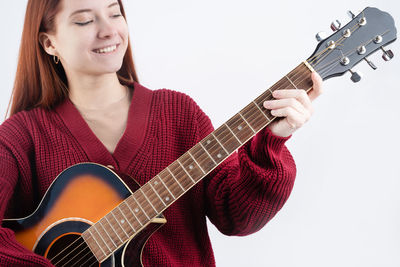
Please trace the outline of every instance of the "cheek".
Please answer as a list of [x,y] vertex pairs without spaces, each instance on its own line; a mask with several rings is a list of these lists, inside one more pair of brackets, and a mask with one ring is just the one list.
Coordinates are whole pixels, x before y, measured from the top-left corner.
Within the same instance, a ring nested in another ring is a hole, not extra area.
[[87,34],[83,35],[77,35],[75,31],[74,33],[64,35],[64,38],[60,38],[60,45],[62,49],[61,54],[64,59],[67,63],[72,63],[76,61],[82,61],[83,57],[89,53],[91,48],[90,44],[92,43],[88,35]]
[[128,42],[129,34],[129,30],[127,25],[125,21],[121,22],[121,23],[118,28],[119,28],[119,33],[121,37],[127,44]]

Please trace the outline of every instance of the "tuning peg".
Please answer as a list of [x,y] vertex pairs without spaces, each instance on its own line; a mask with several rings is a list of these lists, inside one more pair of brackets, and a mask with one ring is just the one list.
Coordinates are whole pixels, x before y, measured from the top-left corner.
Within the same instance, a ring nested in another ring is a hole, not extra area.
[[323,31],[319,32],[318,32],[315,37],[318,42],[319,42],[327,38],[328,36],[329,35],[325,32]]
[[362,73],[360,72],[353,72],[351,69],[349,70],[352,75],[351,76],[351,80],[355,83],[360,81],[362,77]]
[[376,70],[377,68],[375,64],[366,57],[364,59],[373,70]]
[[338,31],[340,29],[341,25],[340,21],[338,20],[336,20],[332,22],[330,27],[332,30],[333,31]]
[[348,10],[347,12],[348,16],[352,19],[354,19],[356,16],[352,11]]
[[386,61],[392,60],[391,59],[394,57],[394,53],[390,50],[385,50],[382,45],[381,49],[383,52],[382,58]]

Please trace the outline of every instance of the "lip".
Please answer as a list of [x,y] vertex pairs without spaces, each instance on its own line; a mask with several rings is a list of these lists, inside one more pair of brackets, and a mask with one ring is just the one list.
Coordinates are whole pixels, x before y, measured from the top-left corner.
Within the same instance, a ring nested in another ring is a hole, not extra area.
[[[112,44],[103,46],[99,48],[93,49],[92,52],[98,55],[104,55],[111,54],[117,51],[120,45],[120,43],[115,43],[117,44]],[[112,47],[110,46],[116,46],[116,49],[114,51],[105,53],[97,53],[96,50],[103,49],[108,47]]]

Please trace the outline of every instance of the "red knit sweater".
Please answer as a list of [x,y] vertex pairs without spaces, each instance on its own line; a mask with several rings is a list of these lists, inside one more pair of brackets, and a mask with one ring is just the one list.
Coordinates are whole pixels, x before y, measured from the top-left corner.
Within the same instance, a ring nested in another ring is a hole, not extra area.
[[[117,170],[129,174],[142,185],[211,132],[213,128],[209,119],[190,97],[167,89],[152,91],[134,82],[134,90],[128,118],[127,128],[112,155],[93,133],[77,110],[68,99],[50,112],[40,108],[19,113],[6,120],[0,127],[0,219],[22,217],[32,213],[55,177],[66,168],[77,163],[90,161],[105,165],[113,165]],[[287,139],[275,136],[267,129],[259,133],[169,208],[163,213],[168,222],[150,238],[142,253],[144,266],[214,266],[215,262],[207,230],[206,217],[225,235],[246,235],[259,230],[278,212],[287,199],[293,186],[295,174],[295,163],[284,144]],[[50,266],[49,261],[27,250],[17,243],[11,230],[0,227],[0,266]]]

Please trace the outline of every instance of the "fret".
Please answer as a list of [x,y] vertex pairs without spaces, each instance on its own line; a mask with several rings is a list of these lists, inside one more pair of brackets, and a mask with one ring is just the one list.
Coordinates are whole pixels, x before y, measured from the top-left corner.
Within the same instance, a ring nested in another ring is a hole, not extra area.
[[157,209],[153,208],[152,204],[145,194],[143,190],[146,189],[146,192],[150,191],[143,186],[133,194],[136,199],[140,205],[140,206],[145,212],[148,217],[151,218],[154,216],[158,215]]
[[214,134],[215,133],[211,133],[212,135],[221,147],[223,148],[227,155],[231,154],[225,149],[225,148]]
[[118,221],[119,225],[127,236],[128,236],[128,238],[135,233],[134,229],[133,228],[130,224],[129,222],[122,212],[119,205],[112,212],[116,220]]
[[203,174],[207,174],[206,173],[204,170],[196,160],[193,156],[190,151],[187,151],[187,152],[193,160],[197,165],[198,167],[199,165],[199,167],[203,173]]
[[196,158],[196,162],[197,162],[201,168],[206,174],[216,167],[216,162],[210,154],[209,151],[205,150],[202,144],[202,142],[206,139],[202,139],[204,140],[202,141],[190,149],[191,154]]
[[254,133],[256,133],[256,132],[247,121],[240,112],[238,113],[245,122]]
[[152,203],[147,196],[142,190],[143,186],[142,188],[139,188],[140,192],[144,195],[145,198],[152,208],[156,213],[157,214],[159,213],[153,205]]
[[252,128],[255,132],[259,131],[267,125],[270,121],[265,115],[264,113],[259,111],[258,104],[256,108],[253,102],[252,102],[240,111],[240,114],[245,120]]
[[227,155],[228,156],[240,147],[242,143],[241,142],[230,129],[226,123],[215,130],[213,134],[220,144],[222,144]]
[[[128,223],[130,227],[133,231],[133,233],[136,233],[136,230],[135,229],[130,222],[130,220],[126,217],[124,213],[121,209],[120,207],[122,204],[121,202],[121,205],[117,206],[118,209],[120,213],[124,218],[124,220]],[[125,204],[124,201],[123,203]]]
[[99,258],[103,257],[99,255],[98,256],[98,252],[100,252],[98,245],[97,246],[96,242],[93,242],[93,238],[90,233],[89,229],[83,232],[81,236],[88,246],[90,250],[93,254],[97,261],[99,261]]
[[251,102],[254,103],[254,104],[258,109],[264,116],[267,120],[269,123],[270,119],[268,117],[260,107],[255,101]]
[[[122,204],[123,205],[125,205],[124,211],[122,211],[124,216],[125,216],[132,227],[135,233],[136,232],[137,232],[136,228],[132,223],[134,224],[136,222],[141,226],[143,226],[133,212],[130,208],[126,201],[124,201],[118,206],[123,208]],[[129,215],[128,213],[129,213],[131,214],[130,219],[129,217],[128,219]],[[126,217],[127,215],[128,217]],[[128,208],[128,211],[127,210]]]
[[[151,183],[153,187],[159,196],[165,207],[164,208],[168,206],[168,202],[169,204],[173,199],[172,193],[169,193],[168,189],[162,182],[161,178],[158,175],[151,180]],[[166,189],[168,190],[165,190]]]
[[160,200],[164,205],[166,207],[167,206],[161,197],[154,188],[151,182],[149,182],[149,184],[152,189],[156,194]]
[[[98,248],[99,248],[103,255],[97,255],[95,254],[97,260],[100,261],[104,256],[108,256],[107,255],[102,248],[97,240],[93,234],[91,230],[93,226],[89,228],[88,227],[87,232],[90,236],[95,242]],[[93,248],[92,251],[94,251]],[[98,257],[100,256],[101,258]]]
[[191,188],[193,184],[193,181],[190,176],[192,176],[189,174],[188,176],[187,172],[181,165],[178,161],[179,161],[179,157],[177,160],[169,165],[169,170],[174,176],[178,181],[183,188],[185,192]]
[[[107,256],[107,255],[98,241],[99,241],[101,240],[97,240],[97,237],[96,239],[93,233],[93,231],[91,231],[92,233],[92,235],[95,241],[99,247],[101,251],[102,251],[105,256]],[[105,243],[102,237],[98,232],[96,228],[96,225],[93,226],[95,227],[91,227],[88,229],[92,229],[93,228],[96,232],[97,234],[100,238],[103,243],[105,244]]]
[[297,88],[308,91],[312,88],[313,84],[311,77],[311,71],[303,62],[293,70],[287,74],[287,77],[295,84]]
[[[202,146],[208,153],[216,164],[217,165],[218,164],[222,161],[230,154],[222,145],[216,138],[214,134],[212,133],[209,135],[199,143],[203,145]],[[211,166],[214,167],[216,166]]]
[[168,166],[167,168],[166,168],[176,182],[181,188],[184,193],[186,191],[176,178],[169,168]]
[[[110,253],[112,253],[113,250],[108,246],[107,242],[105,242],[105,240],[102,236],[104,235],[100,234],[99,229],[98,231],[96,226],[95,229],[99,234],[101,238],[105,244]],[[104,227],[103,226],[101,222],[101,221],[100,219],[99,224],[103,230],[104,233],[108,236],[112,243],[113,243],[112,239],[111,238],[108,234]]]
[[135,201],[140,209],[141,209],[144,215],[146,216],[149,221],[150,219],[150,218],[141,206],[135,197],[134,194],[132,196]]
[[[114,246],[115,249],[117,246],[114,242],[112,238],[109,234],[108,231],[107,231],[102,223],[102,220],[99,220],[99,223],[100,225],[103,229],[106,234],[113,244]],[[108,247],[111,253],[113,250],[109,248],[107,244],[106,243],[107,247],[107,249]]]
[[186,170],[179,160],[178,158],[177,161],[181,167],[187,175],[191,180],[193,183],[194,185],[196,183],[194,179],[192,177]]
[[[276,87],[279,82],[272,87],[268,89],[253,101],[257,104],[258,108],[259,107],[263,106],[263,102],[267,100],[272,100],[276,99],[272,96],[272,92],[275,90],[277,90],[277,88],[273,89],[275,85]],[[275,119],[276,117],[271,114],[271,110],[265,109],[264,108],[263,112],[266,116],[269,121],[271,121]]]
[[[114,220],[116,221],[117,225],[123,232],[128,238],[130,237],[126,232],[124,228],[122,226],[119,221],[114,214],[114,212],[110,212]],[[121,240],[123,243],[122,239]]]
[[131,206],[127,204],[127,201],[131,199],[132,197],[132,196],[130,197],[129,198],[125,200],[125,202],[130,211],[136,219],[137,223],[138,221],[140,225],[143,226],[143,224],[136,215],[134,211],[129,207]]
[[[112,211],[105,216],[104,217],[107,221],[108,225],[109,223],[110,228],[115,235],[121,242],[122,244],[123,242],[123,241],[118,233],[115,228],[113,224],[114,223],[111,223],[109,218],[107,218],[107,216],[110,217],[110,214],[111,212],[111,216],[112,215]],[[114,239],[115,240],[117,241],[118,240]]]
[[160,176],[161,175],[157,175],[159,179],[162,183],[169,193],[173,198],[175,201],[176,198],[175,197],[169,189],[168,187],[164,182]]
[[228,127],[240,141],[243,144],[249,140],[254,134],[253,130],[247,126],[247,124],[242,117],[238,114],[237,114],[225,123],[229,126]]
[[209,157],[214,163],[216,166],[217,164],[217,163],[205,148],[202,144],[201,142],[199,143],[200,145]]
[[299,89],[297,87],[287,75],[285,76],[289,82],[293,85],[295,89]]
[[236,139],[239,143],[241,146],[243,144],[238,138],[229,126],[225,123],[224,124]]

